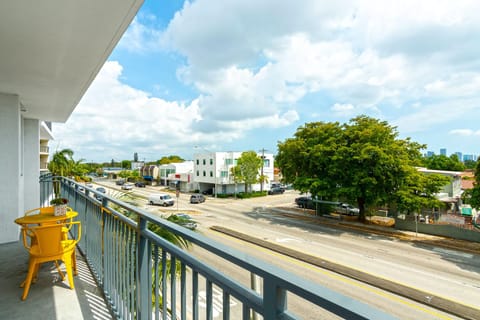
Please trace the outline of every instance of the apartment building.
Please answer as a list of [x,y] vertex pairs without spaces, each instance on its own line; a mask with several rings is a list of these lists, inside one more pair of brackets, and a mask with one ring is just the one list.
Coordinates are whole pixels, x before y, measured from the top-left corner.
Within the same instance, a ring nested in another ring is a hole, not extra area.
[[[232,194],[245,191],[245,185],[242,183],[236,183],[233,177],[231,170],[236,165],[238,160],[241,156],[242,152],[206,152],[202,153],[198,153],[194,155],[194,180],[198,185],[198,189],[202,192],[211,190],[213,194]],[[263,166],[259,171],[259,176],[263,169],[263,175],[267,177],[267,180],[264,184],[258,183],[251,186],[252,191],[269,190],[269,182],[273,181],[274,177],[274,159],[273,154],[265,153],[258,153],[258,157],[263,157]]]

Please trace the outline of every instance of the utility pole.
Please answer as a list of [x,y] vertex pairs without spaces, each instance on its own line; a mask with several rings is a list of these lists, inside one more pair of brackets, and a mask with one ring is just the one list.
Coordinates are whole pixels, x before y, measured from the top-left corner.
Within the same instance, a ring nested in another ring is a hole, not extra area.
[[269,151],[264,148],[263,147],[260,151],[262,152],[262,156],[261,157],[262,161],[261,172],[261,190],[259,191],[263,192],[264,176],[264,167],[265,151]]

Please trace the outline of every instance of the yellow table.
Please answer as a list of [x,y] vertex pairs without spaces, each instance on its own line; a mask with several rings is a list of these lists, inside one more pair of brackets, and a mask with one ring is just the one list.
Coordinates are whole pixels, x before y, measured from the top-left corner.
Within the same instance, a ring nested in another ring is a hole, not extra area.
[[41,225],[46,224],[61,223],[71,219],[77,216],[79,212],[73,211],[67,211],[65,215],[56,216],[52,213],[45,213],[25,216],[15,219],[15,223],[23,226],[24,225],[37,224]]

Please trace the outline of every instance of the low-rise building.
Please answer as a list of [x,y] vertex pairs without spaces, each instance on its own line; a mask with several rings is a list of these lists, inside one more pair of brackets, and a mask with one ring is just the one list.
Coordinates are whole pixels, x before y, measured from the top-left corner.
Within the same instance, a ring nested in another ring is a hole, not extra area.
[[[233,194],[246,191],[244,183],[237,183],[232,174],[232,168],[237,165],[237,161],[241,156],[243,152],[205,152],[203,153],[198,153],[194,155],[194,180],[197,185],[200,192],[212,192],[212,194]],[[273,154],[259,153],[258,156],[263,158],[263,165],[259,172],[259,176],[263,169],[263,175],[267,178],[263,184],[258,183],[251,186],[252,191],[269,190],[269,182],[274,180],[274,161]]]

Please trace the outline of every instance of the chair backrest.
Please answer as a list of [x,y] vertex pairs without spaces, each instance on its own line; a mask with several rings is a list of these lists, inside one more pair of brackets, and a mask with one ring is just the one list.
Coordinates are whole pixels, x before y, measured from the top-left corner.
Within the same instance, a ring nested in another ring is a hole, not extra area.
[[43,256],[57,255],[62,253],[64,249],[61,242],[63,234],[62,229],[66,224],[53,224],[51,225],[47,225],[31,227],[27,227],[27,232],[29,228],[35,236],[36,244],[30,248],[35,248],[36,251]]

